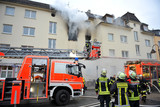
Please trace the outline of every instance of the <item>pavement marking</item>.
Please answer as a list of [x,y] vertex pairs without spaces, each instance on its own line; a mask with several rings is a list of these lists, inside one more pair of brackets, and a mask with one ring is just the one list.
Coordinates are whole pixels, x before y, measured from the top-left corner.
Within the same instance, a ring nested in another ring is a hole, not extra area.
[[142,107],[160,107],[160,105],[139,105]]
[[80,96],[84,98],[86,97],[87,98],[96,98],[97,100],[98,96]]
[[93,103],[81,106],[79,107],[94,107],[100,105],[100,102],[95,102],[97,103]]
[[[100,102],[95,102],[97,103],[93,103],[81,106],[79,107],[99,107],[100,106]],[[140,107],[160,107],[160,105],[140,105]]]

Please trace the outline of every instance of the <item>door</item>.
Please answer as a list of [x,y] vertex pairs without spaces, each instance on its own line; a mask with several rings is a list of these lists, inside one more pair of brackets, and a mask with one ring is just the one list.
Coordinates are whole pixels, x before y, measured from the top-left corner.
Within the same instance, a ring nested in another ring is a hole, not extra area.
[[42,98],[46,98],[47,96],[46,89],[47,91],[47,59],[45,59],[33,58],[32,61],[31,77],[30,82],[30,96],[28,97],[33,98],[40,98],[38,97]]

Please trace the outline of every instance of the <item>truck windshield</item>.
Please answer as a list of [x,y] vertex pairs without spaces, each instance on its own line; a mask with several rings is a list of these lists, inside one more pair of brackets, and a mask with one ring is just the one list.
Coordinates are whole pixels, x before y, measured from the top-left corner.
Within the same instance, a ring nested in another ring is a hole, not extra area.
[[72,64],[68,65],[67,66],[68,75],[69,74],[78,76],[80,72],[77,65],[70,65]]

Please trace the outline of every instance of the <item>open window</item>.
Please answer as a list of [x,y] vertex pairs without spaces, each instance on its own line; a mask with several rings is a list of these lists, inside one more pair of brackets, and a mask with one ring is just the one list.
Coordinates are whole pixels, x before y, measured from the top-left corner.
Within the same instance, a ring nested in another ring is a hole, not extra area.
[[79,69],[77,65],[67,64],[66,66],[68,74],[77,76],[81,76],[81,71],[79,71]]

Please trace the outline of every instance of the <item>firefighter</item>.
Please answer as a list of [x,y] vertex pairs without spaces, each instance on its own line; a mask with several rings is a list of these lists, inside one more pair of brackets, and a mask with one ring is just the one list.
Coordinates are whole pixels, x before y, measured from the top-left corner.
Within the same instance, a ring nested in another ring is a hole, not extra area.
[[160,86],[160,74],[159,76],[159,88]]
[[115,82],[116,78],[115,80],[115,76],[114,74],[111,78],[110,76],[110,85],[111,85]]
[[144,79],[142,75],[140,75],[140,81],[139,79],[141,88],[141,93],[142,101],[145,102],[146,102],[147,94],[147,93],[150,94],[148,85],[149,85],[147,81]]
[[125,73],[121,72],[120,72],[117,77],[117,81],[111,86],[110,93],[113,94],[114,94],[115,91],[115,107],[130,107],[130,106],[127,94],[128,90],[132,88],[131,87],[127,81],[126,82],[126,77]]
[[134,92],[133,90],[129,90],[128,99],[129,97],[129,102],[131,107],[139,107],[139,104],[140,96],[139,96],[141,91],[140,82],[136,77],[136,73],[133,71],[132,73],[131,71],[129,75],[130,79],[128,80],[130,85],[132,85],[133,88],[134,86]]
[[110,90],[109,92],[110,87],[109,82],[110,82],[108,78],[106,77],[106,73],[107,73],[106,69],[103,68],[101,72],[101,77],[98,78],[95,85],[95,89],[97,96],[99,93],[98,100],[100,100],[100,107],[104,107],[104,101],[106,101],[106,107],[109,107],[110,97]]
[[85,94],[85,90],[87,90],[87,88],[85,82],[85,78],[83,76],[83,85],[84,83],[83,91],[84,95]]

